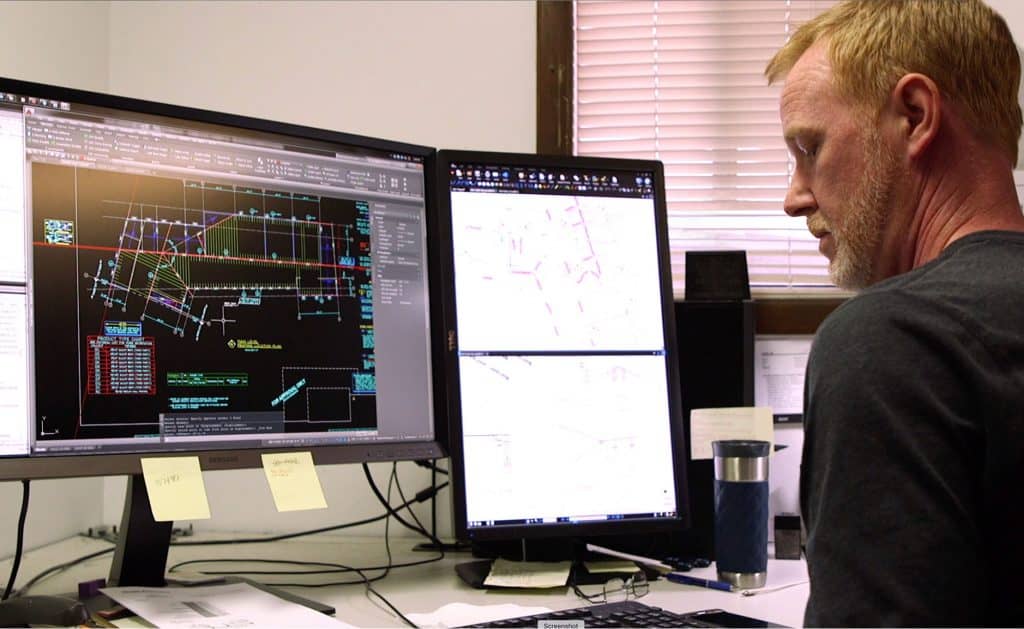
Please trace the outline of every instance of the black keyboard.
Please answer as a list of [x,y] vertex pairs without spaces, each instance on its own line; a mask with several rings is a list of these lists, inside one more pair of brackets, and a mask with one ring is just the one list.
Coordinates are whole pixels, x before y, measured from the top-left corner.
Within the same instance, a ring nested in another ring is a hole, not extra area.
[[[549,612],[535,615],[504,619],[468,626],[474,628],[509,628],[526,627],[537,628],[540,621],[583,621],[583,627],[751,627],[779,626],[754,619],[726,613],[721,610],[706,610],[683,614],[679,614],[631,600]],[[734,624],[737,618],[751,623],[742,622]],[[721,620],[726,620],[726,624],[720,624]]]

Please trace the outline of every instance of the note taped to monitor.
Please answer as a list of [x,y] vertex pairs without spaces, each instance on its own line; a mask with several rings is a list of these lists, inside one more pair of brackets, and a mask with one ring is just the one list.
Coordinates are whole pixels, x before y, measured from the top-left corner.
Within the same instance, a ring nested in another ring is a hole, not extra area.
[[154,520],[158,522],[200,519],[209,519],[211,515],[200,466],[199,458],[195,456],[178,457],[142,458],[140,461]]
[[717,440],[741,439],[762,440],[774,445],[774,431],[772,409],[765,407],[733,407],[725,408],[692,409],[690,417],[691,439],[691,460],[713,459],[711,443]]

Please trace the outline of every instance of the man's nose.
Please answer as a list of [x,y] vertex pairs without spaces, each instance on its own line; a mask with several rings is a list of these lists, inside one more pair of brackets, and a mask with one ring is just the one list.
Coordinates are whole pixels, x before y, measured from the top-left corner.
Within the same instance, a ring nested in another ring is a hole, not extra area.
[[786,195],[783,205],[784,211],[789,215],[794,217],[803,216],[811,213],[817,209],[816,201],[813,194],[802,178],[794,174]]

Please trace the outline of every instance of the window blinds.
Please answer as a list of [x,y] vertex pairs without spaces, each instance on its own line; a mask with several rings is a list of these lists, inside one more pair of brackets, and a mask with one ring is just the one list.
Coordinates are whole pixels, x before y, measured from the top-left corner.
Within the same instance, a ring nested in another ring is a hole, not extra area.
[[797,26],[834,2],[819,0],[748,0],[575,1],[575,148],[576,154],[658,159],[665,165],[674,288],[677,298],[683,298],[685,250],[746,250],[752,290],[760,294],[780,293],[790,296],[836,292],[827,275],[827,261],[820,255],[803,219],[787,217],[781,209],[792,169],[778,117],[779,85],[767,86],[763,67]]

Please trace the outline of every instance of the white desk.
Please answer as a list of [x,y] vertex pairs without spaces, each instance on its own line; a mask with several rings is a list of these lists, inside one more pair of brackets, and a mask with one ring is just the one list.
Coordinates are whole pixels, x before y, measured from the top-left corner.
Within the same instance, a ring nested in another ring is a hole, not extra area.
[[[474,590],[460,581],[454,571],[454,564],[473,560],[468,553],[450,554],[442,561],[414,567],[395,569],[383,580],[374,583],[374,587],[404,614],[432,612],[446,603],[461,602],[477,605],[513,604],[561,609],[587,605],[567,588],[544,591]],[[387,562],[381,538],[335,537],[322,535],[275,543],[172,548],[168,565],[188,559],[209,558],[261,558],[332,562],[359,567],[381,565]],[[717,608],[794,627],[801,626],[808,590],[807,583],[750,597],[696,587],[679,585],[659,580],[642,602],[678,612]],[[367,595],[362,585],[314,588],[294,587],[283,588],[296,594],[336,606],[338,619],[361,627],[397,627],[405,625],[382,604]],[[46,568],[111,546],[103,541],[76,537],[26,553],[19,572],[19,586]],[[111,555],[104,555],[41,582],[28,593],[64,593],[76,591],[78,582],[107,577]],[[806,581],[806,564],[802,561],[769,560],[769,584]],[[431,554],[411,551],[414,541],[408,537],[391,541],[394,563],[430,558]],[[352,575],[339,574],[302,577],[251,577],[266,582],[289,580],[314,583],[349,579]],[[300,567],[251,564],[254,570],[281,569],[304,570]],[[243,566],[232,564],[204,564],[207,569],[237,570]],[[713,567],[692,572],[695,576],[714,577]],[[8,575],[10,561],[0,562],[0,574]],[[228,537],[206,535],[189,539],[214,539]],[[586,591],[600,591],[596,586],[587,586]],[[381,572],[369,572],[371,577]]]

